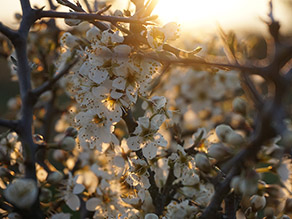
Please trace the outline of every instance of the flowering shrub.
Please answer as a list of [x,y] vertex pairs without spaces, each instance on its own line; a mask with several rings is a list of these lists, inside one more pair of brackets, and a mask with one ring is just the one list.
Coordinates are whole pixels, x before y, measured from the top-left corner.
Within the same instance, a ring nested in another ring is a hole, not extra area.
[[[290,105],[287,99],[292,78],[289,62],[292,54],[292,45],[284,41],[279,34],[280,25],[273,15],[273,6],[271,2],[268,25],[274,48],[271,61],[264,66],[255,65],[245,52],[247,48],[238,47],[234,35],[221,32],[226,57],[224,61],[200,50],[186,51],[169,45],[179,38],[179,25],[173,22],[161,26],[155,22],[156,16],[150,15],[157,1],[131,0],[135,10],[109,12],[109,6],[94,9],[85,1],[88,11],[98,13],[87,13],[79,2],[74,4],[66,0],[56,2],[70,8],[72,12],[56,12],[54,3],[49,1],[52,10],[32,9],[29,0],[21,0],[22,14],[20,28],[14,31],[0,23],[0,32],[7,37],[3,41],[10,40],[14,49],[6,45],[4,52],[10,57],[11,71],[20,88],[20,96],[10,100],[8,104],[14,119],[0,119],[0,125],[9,129],[1,135],[0,148],[0,209],[3,217],[14,218],[142,218],[150,219],[167,218],[288,218],[291,213],[291,120],[287,111]],[[66,25],[75,26],[71,32],[63,32],[56,26],[54,18],[65,18]],[[35,22],[46,17],[52,18],[47,21]],[[219,48],[214,47],[215,54],[219,56]]]

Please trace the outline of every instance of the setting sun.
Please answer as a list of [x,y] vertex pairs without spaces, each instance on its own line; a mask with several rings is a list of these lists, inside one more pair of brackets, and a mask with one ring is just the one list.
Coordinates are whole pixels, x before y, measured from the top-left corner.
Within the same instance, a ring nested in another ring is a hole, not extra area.
[[262,12],[265,12],[267,8],[267,1],[263,0],[254,1],[250,0],[220,0],[222,1],[214,0],[179,0],[181,1],[173,0],[160,0],[157,6],[154,11],[154,14],[157,14],[162,22],[166,22],[175,21],[186,27],[203,26],[208,25],[206,26],[214,25],[215,26],[217,22],[224,24],[233,25],[237,23],[243,24],[252,20],[256,20],[256,18],[259,23],[258,17],[266,15]]

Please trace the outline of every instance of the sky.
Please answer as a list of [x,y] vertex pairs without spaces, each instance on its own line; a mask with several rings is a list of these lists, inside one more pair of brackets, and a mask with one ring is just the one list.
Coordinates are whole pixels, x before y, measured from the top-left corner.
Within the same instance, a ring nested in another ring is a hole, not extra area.
[[[154,13],[160,15],[160,18],[163,23],[174,21],[181,24],[182,28],[188,31],[196,29],[198,30],[212,30],[217,27],[218,22],[223,27],[230,29],[238,29],[258,31],[263,31],[264,33],[266,27],[260,18],[267,19],[268,4],[268,0],[178,0],[160,0]],[[0,0],[1,5],[0,12],[0,21],[9,26],[15,27],[16,23],[14,19],[14,12],[21,12],[19,0]],[[292,2],[292,0],[274,0],[275,15],[280,21],[282,25],[282,31],[286,32],[290,29],[291,11],[292,9],[279,2],[288,1]],[[31,0],[31,4],[40,6],[47,5],[46,0]],[[128,0],[117,0],[117,2],[124,5],[121,7],[127,7],[128,3]],[[68,9],[62,8],[63,11],[68,11]]]

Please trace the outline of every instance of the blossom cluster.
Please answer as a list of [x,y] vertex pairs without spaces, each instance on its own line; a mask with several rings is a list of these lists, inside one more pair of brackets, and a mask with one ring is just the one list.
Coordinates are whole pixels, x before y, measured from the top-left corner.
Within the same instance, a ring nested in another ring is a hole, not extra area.
[[[183,66],[172,66],[171,60],[182,61],[182,54],[190,54],[198,60],[194,52],[188,52],[168,45],[179,37],[179,25],[173,22],[160,26],[156,24],[137,23],[121,26],[117,23],[113,23],[106,30],[102,30],[91,24],[72,19],[66,19],[67,25],[78,25],[73,31],[60,33],[60,55],[54,67],[58,73],[68,66],[68,62],[77,59],[75,64],[53,89],[42,94],[35,105],[35,114],[33,143],[36,147],[35,161],[36,179],[26,178],[26,146],[21,143],[22,135],[9,131],[0,135],[0,213],[7,218],[19,218],[24,215],[39,202],[45,218],[133,218],[158,219],[197,218],[201,217],[224,180],[230,179],[227,185],[230,191],[225,198],[222,208],[228,209],[228,198],[231,197],[238,217],[256,218],[263,214],[268,218],[287,218],[291,211],[291,157],[286,155],[292,141],[291,120],[287,119],[284,124],[288,127],[286,132],[258,145],[259,150],[254,159],[241,160],[239,165],[231,162],[246,152],[252,139],[257,125],[253,118],[254,110],[247,102],[249,96],[243,95],[239,71],[201,65],[189,67]],[[44,81],[47,76],[41,77],[50,67],[40,64],[41,59],[33,59],[30,64],[33,74],[33,83],[36,87]],[[8,106],[18,119],[21,104],[17,97],[9,101]],[[61,115],[57,122],[47,120],[44,112]],[[48,123],[56,135],[50,136],[42,126]],[[114,15],[126,18],[131,11],[115,11]],[[17,74],[17,61],[13,58],[11,63],[12,73]],[[141,8],[133,17],[140,19],[144,12]],[[63,108],[56,106],[66,98],[70,98]],[[218,209],[218,215],[224,216],[225,212]],[[41,51],[33,46],[28,51]],[[233,176],[227,171],[236,168]],[[140,1],[131,1],[137,6]],[[50,48],[54,48],[55,44],[50,44]],[[260,82],[253,82],[260,87]],[[50,111],[55,106],[58,110]],[[38,38],[38,34],[32,36]]]

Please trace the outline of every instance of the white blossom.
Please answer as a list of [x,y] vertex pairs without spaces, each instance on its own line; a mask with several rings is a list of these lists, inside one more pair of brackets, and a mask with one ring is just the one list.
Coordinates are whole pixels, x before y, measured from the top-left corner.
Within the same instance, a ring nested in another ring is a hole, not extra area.
[[4,195],[6,199],[17,207],[20,208],[28,208],[32,206],[36,200],[38,193],[38,189],[35,181],[31,179],[17,179],[11,183],[4,191]]

